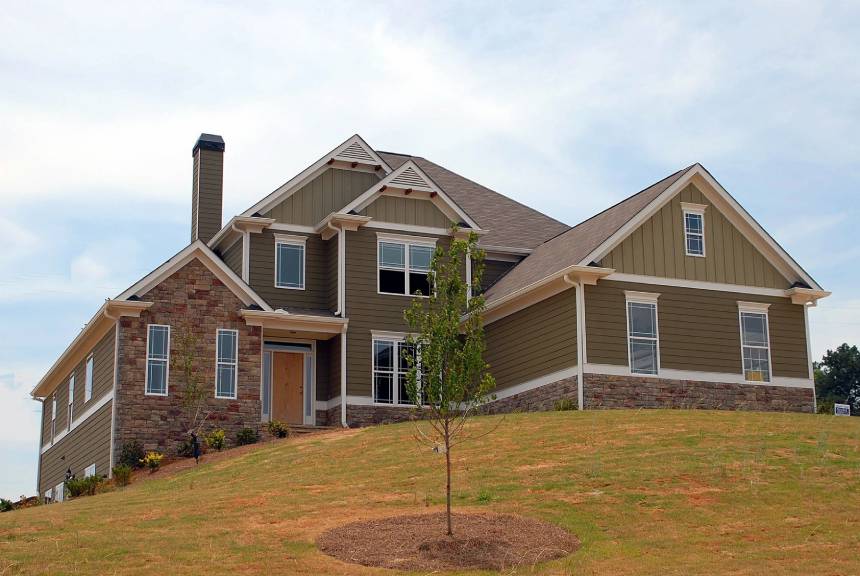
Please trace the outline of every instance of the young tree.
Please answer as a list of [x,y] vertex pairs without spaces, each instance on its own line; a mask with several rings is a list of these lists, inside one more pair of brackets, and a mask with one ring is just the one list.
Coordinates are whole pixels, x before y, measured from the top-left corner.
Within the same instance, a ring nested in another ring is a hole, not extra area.
[[464,278],[465,263],[469,254],[473,263],[471,279],[473,286],[480,286],[484,265],[484,251],[477,248],[477,236],[473,231],[466,239],[458,238],[454,227],[454,237],[447,252],[438,246],[431,260],[429,276],[432,292],[427,299],[415,299],[404,315],[414,334],[406,339],[407,347],[402,354],[408,365],[406,392],[422,418],[416,424],[416,438],[445,455],[446,481],[447,535],[453,535],[451,516],[451,449],[469,437],[465,432],[465,423],[487,399],[496,384],[483,358],[485,348],[482,318],[485,305],[484,297],[479,294],[468,296],[469,289]]
[[850,346],[846,343],[842,343],[836,350],[828,350],[820,363],[815,363],[815,378],[816,394],[820,404],[847,403],[852,405],[852,413],[860,413],[860,351],[857,346]]
[[175,372],[179,372],[182,384],[181,388],[178,393],[181,401],[183,416],[182,425],[189,435],[193,433],[199,435],[204,424],[211,414],[206,405],[207,393],[202,385],[197,365],[198,347],[198,339],[189,326],[185,325],[179,332],[177,340],[177,353],[172,356],[171,367]]

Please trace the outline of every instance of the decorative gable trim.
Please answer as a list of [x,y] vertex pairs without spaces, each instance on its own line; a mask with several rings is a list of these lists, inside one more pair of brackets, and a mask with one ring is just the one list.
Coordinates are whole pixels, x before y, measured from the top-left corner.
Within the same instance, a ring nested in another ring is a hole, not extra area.
[[471,228],[476,231],[480,229],[477,223],[466,214],[414,161],[410,159],[377,183],[340,211],[345,213],[361,211],[382,195],[403,196],[410,196],[415,193],[415,198],[429,200],[454,222],[464,222]]
[[259,202],[241,214],[241,216],[252,216],[256,214],[262,214],[270,210],[330,167],[370,171],[382,171],[386,174],[391,173],[392,169],[366,142],[362,137],[357,134],[351,137],[322,157],[313,164],[275,190]]
[[697,163],[649,204],[579,262],[580,266],[599,261],[656,213],[687,185],[694,181],[700,183],[700,190],[743,236],[749,240],[780,273],[789,281],[798,278],[816,290],[822,289],[761,226],[707,171],[702,165]]
[[146,293],[193,260],[197,259],[220,280],[246,305],[256,304],[264,310],[271,310],[270,306],[249,286],[238,276],[210,249],[202,241],[198,240],[191,244],[129,288],[117,297],[117,300],[127,300],[133,296],[139,296]]

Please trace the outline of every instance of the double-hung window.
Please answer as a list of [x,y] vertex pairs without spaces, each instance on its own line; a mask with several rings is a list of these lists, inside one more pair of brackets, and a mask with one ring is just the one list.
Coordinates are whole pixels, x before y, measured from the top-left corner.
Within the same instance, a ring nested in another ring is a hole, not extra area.
[[410,345],[402,339],[392,338],[374,338],[373,343],[373,399],[375,403],[388,404],[414,404],[408,393],[407,389],[409,362],[405,357],[409,355],[418,360],[415,355],[415,347]]
[[217,398],[235,399],[237,395],[238,351],[238,331],[230,329],[217,329],[216,355],[217,359],[216,374],[216,387],[215,394]]
[[71,374],[69,379],[68,386],[68,392],[67,415],[67,429],[70,430],[73,417],[73,403],[74,397],[75,379],[75,375]]
[[657,310],[657,304],[658,294],[626,291],[629,365],[632,373],[636,374],[657,375],[659,370],[659,340]]
[[169,366],[170,334],[170,325],[148,325],[146,378],[145,389],[145,395],[155,395],[166,396],[168,392]]
[[87,402],[92,398],[93,392],[93,377],[94,361],[93,354],[90,354],[87,358],[85,366],[85,391],[84,401]]
[[704,222],[705,205],[685,203],[681,202],[682,206],[684,222],[685,240],[685,247],[686,255],[704,257],[705,255]]
[[306,237],[298,236],[275,235],[275,287],[280,288],[305,290],[305,257]]
[[770,363],[769,334],[767,308],[768,304],[749,303],[739,302],[739,316],[741,336],[742,360],[743,371],[745,380],[751,382],[770,382],[771,378]]
[[432,289],[430,280],[428,276],[435,246],[435,240],[420,238],[405,238],[379,235],[378,246],[378,289],[380,293],[391,294],[428,296]]
[[56,422],[57,404],[56,391],[52,396],[52,406],[51,429],[51,441],[53,442],[55,438],[56,430]]

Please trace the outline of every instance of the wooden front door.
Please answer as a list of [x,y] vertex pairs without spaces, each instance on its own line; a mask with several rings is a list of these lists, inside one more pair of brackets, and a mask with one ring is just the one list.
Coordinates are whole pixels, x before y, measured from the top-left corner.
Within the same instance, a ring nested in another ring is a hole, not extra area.
[[274,352],[272,364],[272,419],[298,425],[303,424],[304,361],[304,354],[291,352]]

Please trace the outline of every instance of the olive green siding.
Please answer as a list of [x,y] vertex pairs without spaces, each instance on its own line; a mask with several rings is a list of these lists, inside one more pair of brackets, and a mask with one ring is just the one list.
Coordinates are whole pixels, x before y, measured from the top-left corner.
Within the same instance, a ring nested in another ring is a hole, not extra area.
[[[81,358],[74,370],[75,382],[73,404],[73,420],[92,406],[113,389],[114,375],[115,335],[115,327],[112,326],[91,351]],[[55,390],[57,397],[56,435],[68,429],[68,386],[70,374],[60,382]],[[43,443],[49,442],[51,438],[50,431],[52,405],[51,401],[52,395],[48,395],[43,404],[42,424],[43,428]],[[93,356],[93,392],[90,400],[85,403],[85,361],[91,352]]]
[[269,229],[258,234],[251,234],[249,281],[251,287],[274,308],[297,308],[322,310],[330,308],[329,290],[331,281],[336,283],[336,275],[330,279],[330,267],[328,261],[330,251],[329,244],[338,242],[336,238],[324,242],[318,235],[308,234],[288,233],[293,236],[306,236],[305,257],[305,290],[280,288],[275,288],[275,233]]
[[65,472],[69,469],[78,477],[82,477],[86,467],[96,463],[96,473],[100,475],[108,475],[110,471],[110,450],[112,401],[109,401],[96,412],[55,445],[41,455],[40,464],[39,495],[65,480]]
[[[772,288],[788,288],[791,284],[767,260],[694,185],[690,184],[677,194],[672,200],[615,248],[600,262],[601,266],[625,273]],[[706,205],[704,220],[705,257],[686,256],[682,202]]]
[[241,238],[235,242],[225,250],[222,256],[222,259],[233,272],[241,277],[243,248],[243,241]]
[[484,261],[485,266],[481,283],[482,291],[486,291],[517,264],[517,262],[512,262],[496,260],[490,260],[488,259]]
[[374,173],[329,168],[263,215],[275,219],[279,222],[300,225],[315,225],[331,213],[339,211],[376,183],[380,178]]
[[206,242],[215,236],[221,228],[223,177],[223,152],[202,149],[198,149],[193,161],[192,218],[192,241],[199,239]]
[[791,304],[789,298],[773,297],[696,289],[605,281],[601,281],[595,286],[586,286],[585,298],[586,338],[588,363],[599,364],[628,365],[625,290],[659,293],[658,317],[660,368],[740,374],[742,370],[738,301],[770,303],[768,312],[773,376],[808,378],[808,366],[805,323],[802,305]]
[[[407,332],[409,328],[403,316],[405,310],[410,304],[412,297],[377,293],[377,235],[375,230],[361,229],[355,232],[346,232],[346,315],[349,319],[347,346],[348,395],[372,396],[371,379],[372,364],[371,353],[372,343],[371,330],[402,332]],[[448,237],[440,237],[437,246],[448,247]]]
[[341,388],[341,343],[342,335],[339,335],[334,338],[328,340],[329,346],[329,360],[330,364],[329,373],[329,388],[326,400],[340,396]]
[[338,302],[338,245],[339,239],[335,236],[326,242],[327,276],[328,281],[327,292],[327,300],[328,308],[333,311],[337,310]]
[[452,224],[449,218],[444,214],[430,201],[404,197],[395,197],[382,195],[359,213],[371,217],[377,221],[448,229]]
[[494,322],[485,327],[486,361],[490,366],[489,372],[495,377],[499,390],[577,365],[575,289],[570,289]]
[[316,400],[327,400],[330,398],[331,382],[331,340],[320,340],[316,342],[316,359],[315,372],[316,394]]

